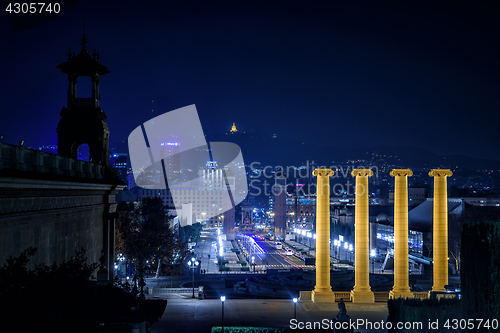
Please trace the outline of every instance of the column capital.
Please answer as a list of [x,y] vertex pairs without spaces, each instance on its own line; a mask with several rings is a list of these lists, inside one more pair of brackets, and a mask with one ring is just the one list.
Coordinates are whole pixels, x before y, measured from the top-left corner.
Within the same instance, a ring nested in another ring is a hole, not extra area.
[[394,177],[401,176],[407,176],[409,177],[413,175],[413,172],[409,169],[394,169],[390,172],[390,176]]
[[429,172],[429,176],[432,177],[449,177],[453,175],[453,173],[451,170],[447,169],[433,169]]
[[370,169],[353,169],[353,172],[352,170],[351,175],[355,177],[358,176],[369,176],[367,177],[373,176],[373,171]]
[[315,169],[313,172],[313,176],[325,176],[330,177],[334,175],[334,171],[330,169],[326,168],[322,169]]

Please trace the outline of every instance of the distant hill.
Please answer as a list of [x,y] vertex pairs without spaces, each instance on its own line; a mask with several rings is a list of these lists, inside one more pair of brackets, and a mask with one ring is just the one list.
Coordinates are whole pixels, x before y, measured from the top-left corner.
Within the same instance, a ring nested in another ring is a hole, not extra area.
[[472,170],[483,169],[500,170],[500,161],[484,159],[476,159],[461,155],[453,155],[441,156],[421,148],[394,146],[380,146],[354,149],[341,147],[320,146],[304,142],[291,138],[274,137],[258,133],[248,133],[238,132],[234,134],[226,133],[207,135],[207,141],[214,142],[232,142],[238,145],[242,150],[245,163],[259,162],[261,166],[300,166],[314,161],[316,165],[323,165],[327,166],[334,165],[351,160],[371,160],[377,153],[379,159],[383,158],[385,162],[401,167],[416,168],[452,168],[459,167]]
[[457,166],[463,168],[475,170],[480,169],[485,169],[500,170],[500,161],[485,159],[478,159],[469,157],[462,155],[446,155],[444,156],[438,155],[424,149],[412,147],[378,146],[364,150],[370,153],[377,152],[378,154],[389,155],[394,156],[387,159],[395,164],[400,164],[400,163],[414,167],[427,167],[436,168],[440,167],[447,168],[453,168]]

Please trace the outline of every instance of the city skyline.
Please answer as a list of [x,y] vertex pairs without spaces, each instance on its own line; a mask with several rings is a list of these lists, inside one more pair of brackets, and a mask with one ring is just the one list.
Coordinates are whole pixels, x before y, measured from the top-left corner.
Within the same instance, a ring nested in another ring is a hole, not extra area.
[[[96,4],[92,1],[81,1],[71,10],[57,18],[29,29],[13,32],[7,19],[0,27],[7,53],[5,63],[15,64],[7,70],[3,80],[4,106],[9,112],[0,129],[4,142],[15,144],[22,139],[28,147],[57,144],[56,126],[61,108],[66,105],[67,78],[55,67],[67,60],[68,47],[77,54],[81,49],[83,17],[89,53],[95,48],[100,55],[100,61],[112,72],[101,79],[101,106],[107,115],[111,142],[124,141],[136,126],[158,115],[195,103],[207,135],[228,133],[234,122],[240,133],[256,133],[301,141],[315,145],[329,145],[355,149],[367,149],[377,145],[412,146],[443,155],[460,154],[476,158],[500,159],[499,136],[496,130],[498,91],[498,41],[493,32],[498,24],[492,20],[498,11],[485,4],[454,4],[452,8],[444,5],[432,7],[388,4],[326,4],[321,2],[305,5],[295,2],[266,4],[259,2],[209,5],[196,2],[140,7],[114,2]],[[90,82],[82,78],[77,86],[83,97],[90,91]]]

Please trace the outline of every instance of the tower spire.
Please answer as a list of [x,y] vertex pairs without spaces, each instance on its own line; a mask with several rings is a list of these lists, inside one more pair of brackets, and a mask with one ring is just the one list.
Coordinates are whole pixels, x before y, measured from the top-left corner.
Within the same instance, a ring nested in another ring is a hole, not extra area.
[[82,50],[86,50],[86,47],[88,43],[85,35],[85,19],[83,16],[83,36],[81,42],[82,46]]

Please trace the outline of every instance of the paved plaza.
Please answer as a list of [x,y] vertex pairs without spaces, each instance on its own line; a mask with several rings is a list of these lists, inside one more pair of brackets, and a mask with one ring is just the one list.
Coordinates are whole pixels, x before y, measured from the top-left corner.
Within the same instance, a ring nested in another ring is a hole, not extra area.
[[[222,302],[218,299],[206,299],[202,300],[192,299],[190,295],[179,295],[171,294],[165,297],[168,301],[165,313],[159,322],[152,325],[152,333],[164,333],[195,332],[206,333],[210,332],[212,326],[220,326],[222,321]],[[294,314],[294,306],[292,300],[254,299],[226,299],[224,306],[224,326],[245,326],[290,327],[290,322]],[[338,304],[320,304],[309,301],[302,301],[297,303],[297,322],[320,322],[325,319],[329,321],[335,317],[339,311]],[[388,314],[386,303],[358,304],[346,303],[347,314],[354,320],[362,319],[373,323],[382,321],[386,322]],[[359,329],[354,332],[386,332],[386,330],[375,330]]]

